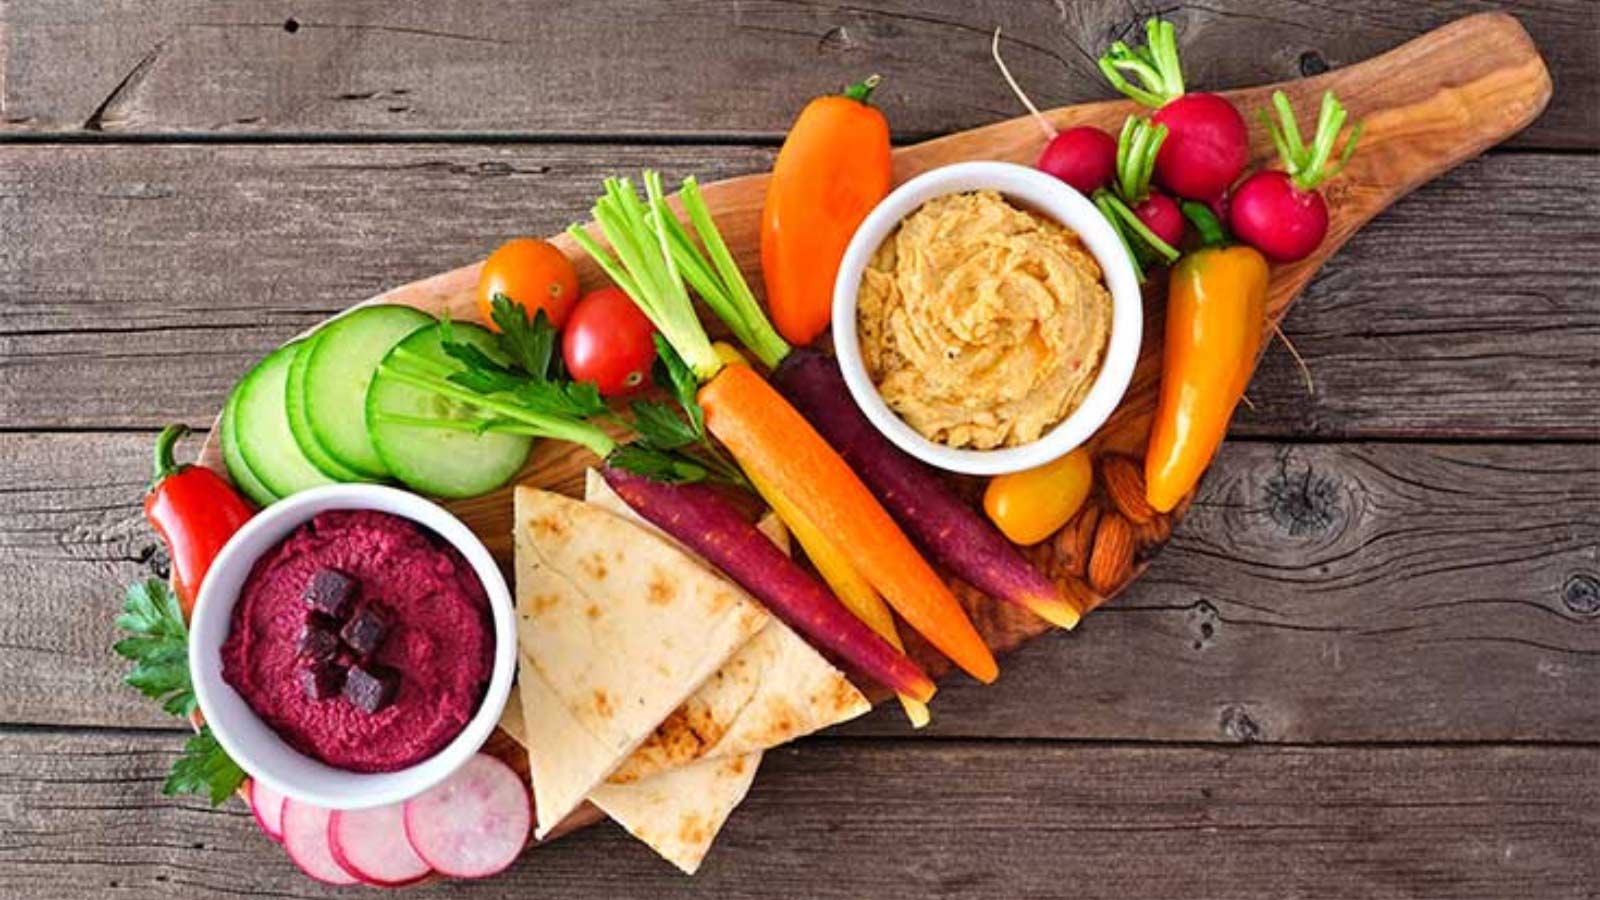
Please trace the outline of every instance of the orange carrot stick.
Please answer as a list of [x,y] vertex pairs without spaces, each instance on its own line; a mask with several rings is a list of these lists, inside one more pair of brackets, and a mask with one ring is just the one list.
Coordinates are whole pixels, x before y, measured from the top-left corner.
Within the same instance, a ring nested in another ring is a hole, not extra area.
[[928,564],[849,467],[789,403],[747,365],[727,365],[698,392],[708,430],[727,448],[744,470],[793,502],[803,515],[836,540],[854,565],[912,627],[961,668],[983,683],[993,682],[999,673],[994,657],[943,580]]

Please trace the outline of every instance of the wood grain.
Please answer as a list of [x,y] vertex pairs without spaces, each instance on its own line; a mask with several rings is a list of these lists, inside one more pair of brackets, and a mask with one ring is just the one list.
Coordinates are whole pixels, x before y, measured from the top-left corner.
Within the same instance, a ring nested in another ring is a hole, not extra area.
[[[1599,877],[1600,747],[1211,748],[952,742],[811,740],[768,754],[762,774],[695,879],[685,878],[613,825],[594,828],[527,856],[493,881],[472,886],[472,896],[557,898],[678,897],[1060,897],[1065,884],[1079,898],[1415,898],[1563,900],[1590,897]],[[184,898],[349,896],[310,882],[253,826],[241,803],[216,810],[159,796],[157,785],[176,748],[170,734],[0,731],[7,752],[0,755],[0,897],[36,900],[128,895]],[[409,896],[460,896],[464,885],[437,884],[414,889]]]
[[[1594,898],[1600,876],[1595,683],[1600,605],[1600,406],[1600,310],[1592,287],[1600,262],[1600,157],[1517,154],[1483,158],[1429,185],[1362,230],[1310,287],[1285,326],[1314,367],[1319,391],[1309,398],[1280,348],[1267,353],[1232,433],[1291,440],[1229,444],[1158,567],[1074,634],[1035,642],[1007,658],[1003,682],[989,690],[947,682],[932,731],[909,738],[892,710],[775,754],[697,880],[683,879],[613,826],[595,828],[541,851],[472,893],[481,896],[965,896]],[[738,2],[531,4],[373,0],[313,6],[287,0],[63,0],[0,5],[0,606],[0,722],[172,727],[118,681],[108,618],[123,584],[165,565],[136,513],[152,428],[175,415],[201,425],[251,358],[353,300],[478,256],[504,234],[552,231],[582,212],[600,175],[650,165],[709,178],[760,170],[800,102],[871,68],[889,76],[883,99],[902,141],[995,121],[1016,109],[986,59],[990,25],[1005,25],[1008,61],[1046,106],[1107,96],[1078,51],[1127,32],[1148,10],[1102,0],[1067,3]],[[0,898],[332,896],[296,873],[235,805],[218,812],[158,795],[177,733],[0,726]],[[1236,86],[1344,66],[1487,2],[1223,3],[1176,6],[1192,82]],[[1600,27],[1587,0],[1549,0],[1513,7],[1550,61],[1558,89],[1549,111],[1511,143],[1526,148],[1600,148]],[[1420,443],[1327,446],[1302,442],[1366,435]],[[153,136],[179,144],[15,144],[8,141],[121,141]],[[684,54],[685,38],[711,34],[717,52]],[[1576,441],[1554,446],[1485,446],[1483,439]],[[497,142],[503,137],[556,139],[543,147]]]
[[[936,699],[932,737],[1068,738],[1100,740],[1318,742],[1437,740],[1600,741],[1600,720],[1583,700],[1600,669],[1600,453],[1594,445],[1311,445],[1228,443],[1187,519],[1147,576],[1069,635],[1048,636],[1006,658],[1001,681],[988,689],[950,678]],[[118,682],[124,665],[110,654],[111,613],[126,582],[164,571],[164,557],[139,519],[138,500],[148,465],[149,434],[0,435],[0,579],[10,614],[0,619],[0,721],[105,726],[174,726],[149,703]],[[852,735],[904,736],[903,720],[891,707],[845,729]]]
[[[978,126],[1021,111],[989,59],[988,36],[1000,25],[1008,36],[1007,59],[1029,91],[1046,107],[1111,97],[1092,60],[1111,40],[1131,34],[1154,8],[1107,0],[1061,3],[990,0],[939,4],[886,0],[844,4],[800,2],[503,3],[492,0],[365,0],[313,6],[286,0],[56,0],[50,3],[10,3],[0,10],[3,128],[16,135],[389,135],[398,133],[778,139],[807,98],[878,71],[887,79],[879,96],[903,142]],[[1505,4],[1458,0],[1423,4],[1352,0],[1335,4],[1266,0],[1259,2],[1174,3],[1159,9],[1179,24],[1189,83],[1211,90],[1292,79],[1356,63],[1466,14],[1503,5],[1515,13],[1553,62],[1561,90],[1550,112],[1518,142],[1525,146],[1594,148],[1600,145],[1600,33],[1587,0]]]

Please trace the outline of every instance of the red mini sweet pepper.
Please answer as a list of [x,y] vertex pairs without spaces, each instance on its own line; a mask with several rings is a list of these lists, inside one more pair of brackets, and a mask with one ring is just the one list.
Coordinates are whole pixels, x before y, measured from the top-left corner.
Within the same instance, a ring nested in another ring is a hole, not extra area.
[[167,545],[171,562],[172,582],[186,617],[190,614],[202,582],[212,562],[225,543],[254,513],[254,509],[216,472],[206,467],[176,464],[173,457],[174,444],[190,430],[180,423],[165,428],[157,438],[154,453],[154,477],[143,504],[146,518]]

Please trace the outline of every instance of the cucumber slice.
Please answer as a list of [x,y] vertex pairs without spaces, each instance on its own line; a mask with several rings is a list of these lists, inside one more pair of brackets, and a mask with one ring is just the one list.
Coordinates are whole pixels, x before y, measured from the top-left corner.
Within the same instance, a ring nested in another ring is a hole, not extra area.
[[305,377],[312,351],[320,341],[324,331],[320,330],[300,341],[287,375],[285,403],[290,428],[299,447],[312,464],[330,478],[344,483],[366,480],[361,473],[343,465],[318,442],[308,416],[305,389]]
[[223,411],[219,428],[222,457],[231,480],[246,496],[260,506],[265,507],[279,499],[260,480],[245,461],[240,448],[237,430],[237,407],[240,391],[236,388],[230,394]]
[[396,305],[378,305],[359,308],[323,326],[306,364],[303,389],[306,416],[316,442],[338,463],[368,478],[381,479],[390,475],[369,438],[365,422],[365,396],[377,366],[396,344],[419,327],[432,322],[432,317],[411,307]]
[[309,488],[335,482],[313,465],[300,449],[290,430],[285,405],[285,394],[288,371],[299,346],[292,342],[272,352],[244,378],[236,389],[237,399],[235,428],[238,447],[245,465],[271,494],[281,498]]
[[[522,435],[462,430],[480,420],[478,412],[470,406],[400,382],[379,369],[366,395],[366,418],[373,443],[389,472],[408,486],[420,492],[443,498],[459,498],[479,495],[502,486],[519,472],[531,451],[532,438]],[[448,366],[457,365],[442,351],[438,328],[430,324],[419,328],[395,347],[384,361],[385,366],[403,369],[408,365],[397,357],[410,355]],[[473,324],[456,322],[452,327],[457,340],[474,344],[497,361],[503,361],[491,332]]]

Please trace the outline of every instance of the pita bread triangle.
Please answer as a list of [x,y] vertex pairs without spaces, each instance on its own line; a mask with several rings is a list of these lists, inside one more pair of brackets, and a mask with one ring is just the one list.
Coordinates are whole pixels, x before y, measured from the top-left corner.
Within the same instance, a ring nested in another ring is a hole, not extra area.
[[752,784],[764,753],[758,752],[698,760],[626,785],[604,784],[597,788],[589,799],[632,834],[685,873],[694,875],[731,812],[742,802]]
[[514,493],[515,568],[522,700],[536,807],[536,837],[543,838],[654,732],[658,726],[771,618],[741,590],[655,533],[593,505],[537,489],[519,486]]
[[[728,660],[726,664],[673,711],[608,779],[613,784],[628,784],[697,760],[741,755],[773,747],[869,712],[871,705],[846,676],[775,616]],[[588,502],[655,530],[612,491],[598,472],[590,469],[585,489]],[[768,533],[787,552],[787,532],[782,532],[780,541],[770,529]],[[761,526],[766,530],[777,524],[775,519],[766,519]]]

